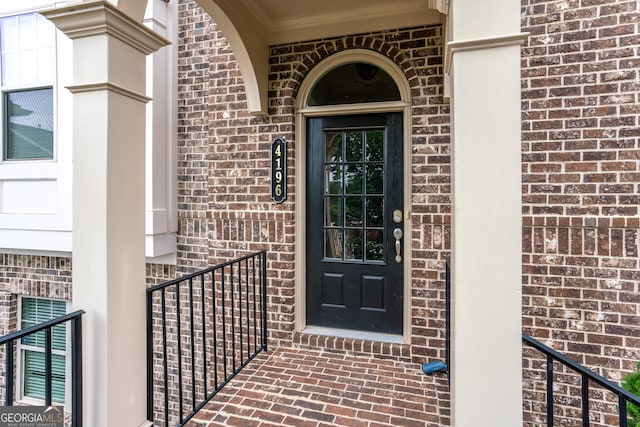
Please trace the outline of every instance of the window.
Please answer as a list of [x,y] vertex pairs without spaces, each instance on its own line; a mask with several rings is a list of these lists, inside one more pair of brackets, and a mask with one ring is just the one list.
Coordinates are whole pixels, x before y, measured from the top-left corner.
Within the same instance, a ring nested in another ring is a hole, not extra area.
[[[19,345],[21,369],[20,395],[24,398],[30,398],[44,401],[45,395],[45,335],[43,331],[22,339]],[[66,323],[53,327],[52,332],[52,401],[58,403],[65,404],[66,345]],[[66,314],[66,301],[27,297],[23,297],[21,301],[20,314],[21,329],[23,329]]]
[[375,65],[363,61],[341,65],[331,70],[318,81],[310,93],[307,106],[335,105],[371,102],[396,101],[401,99],[397,85],[391,76],[383,70]]
[[2,95],[3,157],[4,160],[53,159],[54,145],[53,84],[55,77],[55,26],[37,13],[25,14],[0,18],[0,88]]

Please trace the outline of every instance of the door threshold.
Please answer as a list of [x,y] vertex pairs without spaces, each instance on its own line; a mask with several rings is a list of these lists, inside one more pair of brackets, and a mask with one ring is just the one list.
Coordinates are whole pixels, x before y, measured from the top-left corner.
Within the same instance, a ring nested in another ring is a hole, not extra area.
[[388,334],[362,331],[345,329],[321,327],[317,326],[307,326],[301,333],[303,334],[327,336],[341,338],[363,340],[396,344],[405,344],[402,335]]

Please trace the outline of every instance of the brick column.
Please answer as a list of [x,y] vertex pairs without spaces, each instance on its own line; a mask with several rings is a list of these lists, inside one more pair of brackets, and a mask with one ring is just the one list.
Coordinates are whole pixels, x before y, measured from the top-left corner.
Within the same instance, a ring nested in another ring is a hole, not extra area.
[[453,304],[452,367],[452,426],[522,426],[521,339],[521,157],[520,134],[520,50],[519,3],[512,0],[453,0],[449,25],[451,41],[448,45],[452,88],[453,229],[452,266]]
[[43,14],[73,40],[74,76],[72,85],[67,88],[73,93],[73,306],[86,311],[83,328],[84,350],[84,425],[95,427],[114,427],[148,425],[146,417],[145,288],[145,192],[145,105],[149,100],[145,95],[145,57],[166,44],[165,40],[108,2],[92,1],[48,11]]

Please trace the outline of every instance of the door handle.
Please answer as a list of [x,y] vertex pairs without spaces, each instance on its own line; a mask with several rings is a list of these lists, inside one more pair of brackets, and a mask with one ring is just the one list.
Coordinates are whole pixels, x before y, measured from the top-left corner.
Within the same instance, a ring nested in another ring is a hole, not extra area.
[[401,243],[400,239],[402,239],[403,235],[403,230],[399,228],[395,228],[393,232],[393,235],[395,239],[395,247],[396,255],[395,259],[397,263],[401,263],[402,259],[401,254]]

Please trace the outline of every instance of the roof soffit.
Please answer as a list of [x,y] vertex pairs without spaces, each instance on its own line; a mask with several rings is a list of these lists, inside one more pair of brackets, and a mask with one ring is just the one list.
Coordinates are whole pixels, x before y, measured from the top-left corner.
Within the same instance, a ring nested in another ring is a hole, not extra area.
[[320,2],[315,1],[271,0],[233,0],[234,7],[243,19],[253,21],[254,29],[262,34],[262,38],[272,45],[343,35],[441,23],[442,19],[441,11],[446,11],[448,0],[369,0],[365,3],[360,0],[324,0]]

